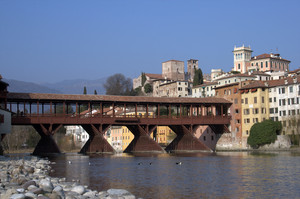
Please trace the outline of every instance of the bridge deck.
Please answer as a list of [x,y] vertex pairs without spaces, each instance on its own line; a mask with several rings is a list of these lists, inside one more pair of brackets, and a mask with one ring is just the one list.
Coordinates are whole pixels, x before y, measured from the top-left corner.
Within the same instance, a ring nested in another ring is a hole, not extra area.
[[134,139],[125,151],[164,151],[150,136],[157,126],[169,126],[177,135],[176,139],[166,148],[171,151],[175,150],[209,150],[209,148],[202,143],[193,135],[196,129],[201,125],[208,125],[220,133],[224,132],[224,125],[229,125],[231,117],[227,112],[232,103],[222,98],[178,98],[127,96],[76,95],[52,94],[18,93],[8,93],[7,96],[8,109],[13,113],[12,118],[12,125],[32,125],[40,135],[41,139],[34,152],[36,154],[52,152],[60,152],[51,136],[63,125],[80,125],[86,130],[90,137],[86,145],[82,148],[81,152],[113,152],[114,150],[103,136],[111,125],[126,126],[134,135]]

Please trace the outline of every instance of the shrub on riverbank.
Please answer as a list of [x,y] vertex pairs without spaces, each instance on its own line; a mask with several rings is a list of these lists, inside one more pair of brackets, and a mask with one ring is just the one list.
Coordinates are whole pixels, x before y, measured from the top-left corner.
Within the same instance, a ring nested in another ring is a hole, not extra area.
[[258,148],[266,144],[274,143],[277,138],[277,133],[278,135],[282,128],[282,126],[280,122],[275,122],[271,120],[266,120],[260,123],[257,123],[252,126],[250,130],[250,134],[248,138],[247,143],[253,148]]

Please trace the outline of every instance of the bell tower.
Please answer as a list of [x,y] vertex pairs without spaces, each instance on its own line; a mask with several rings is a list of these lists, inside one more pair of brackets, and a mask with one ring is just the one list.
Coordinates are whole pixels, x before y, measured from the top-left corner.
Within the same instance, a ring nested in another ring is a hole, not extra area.
[[247,71],[248,66],[250,66],[250,62],[252,54],[253,51],[251,49],[249,45],[249,47],[245,47],[244,45],[241,47],[237,47],[235,46],[233,51],[234,57],[234,71],[238,71],[242,73],[246,73]]

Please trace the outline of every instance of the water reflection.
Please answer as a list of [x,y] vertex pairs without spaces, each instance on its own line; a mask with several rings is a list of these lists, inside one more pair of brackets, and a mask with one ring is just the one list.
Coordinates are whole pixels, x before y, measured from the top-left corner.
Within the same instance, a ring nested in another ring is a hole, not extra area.
[[[56,170],[52,175],[61,177],[65,176],[69,181],[79,179],[82,184],[87,184],[90,188],[98,190],[106,190],[110,188],[120,188],[127,189],[138,197],[147,198],[288,198],[296,198],[300,196],[300,181],[298,180],[300,176],[300,154],[287,152],[278,153],[221,152],[223,153],[152,154],[129,154],[107,155],[96,155],[86,156],[74,154],[69,154],[62,156],[53,157],[52,160],[58,163],[52,167]],[[182,162],[181,165],[175,163]]]

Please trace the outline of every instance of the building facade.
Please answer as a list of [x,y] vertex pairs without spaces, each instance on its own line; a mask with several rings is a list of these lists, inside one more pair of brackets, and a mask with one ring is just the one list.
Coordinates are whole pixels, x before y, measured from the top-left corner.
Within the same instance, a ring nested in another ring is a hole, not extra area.
[[192,87],[192,97],[197,97],[201,98],[206,97],[211,97],[215,96],[215,89],[218,83],[216,82],[210,82],[208,83],[207,83],[199,85]]
[[229,112],[232,118],[230,124],[228,128],[230,132],[231,133],[223,134],[218,143],[218,147],[222,148],[226,148],[230,147],[235,148],[242,148],[246,145],[243,143],[242,134],[242,123],[241,102],[241,94],[239,90],[241,85],[240,81],[235,83],[229,84],[221,86],[219,86],[215,88],[216,96],[217,97],[226,99],[232,102],[232,106],[230,107]]
[[198,62],[198,60],[192,59],[191,59],[187,61],[187,76],[186,80],[191,81],[189,82],[193,82],[195,73],[196,72],[194,71],[199,69]]
[[191,87],[192,83],[187,81],[180,81],[162,80],[158,80],[153,82],[153,97],[190,97],[192,93]]
[[241,46],[243,47],[234,47],[233,53],[234,57],[234,71],[238,71],[242,73],[245,73],[249,71],[264,71],[262,72],[271,71],[289,71],[289,67],[290,61],[282,58],[279,54],[275,54],[271,53],[269,54],[265,53],[257,56],[252,57],[252,52],[253,52],[250,47]]
[[259,122],[261,122],[267,119],[269,119],[269,92],[267,83],[262,81],[249,81],[247,85],[243,85],[240,89],[241,97],[241,106],[242,116],[241,120],[242,124],[242,135],[243,143],[247,143],[247,139],[249,136],[251,127],[255,124]]
[[181,80],[185,80],[184,63],[183,61],[173,60],[168,60],[170,61],[163,62],[162,65],[162,74],[163,78],[171,79],[172,80],[176,81]]

